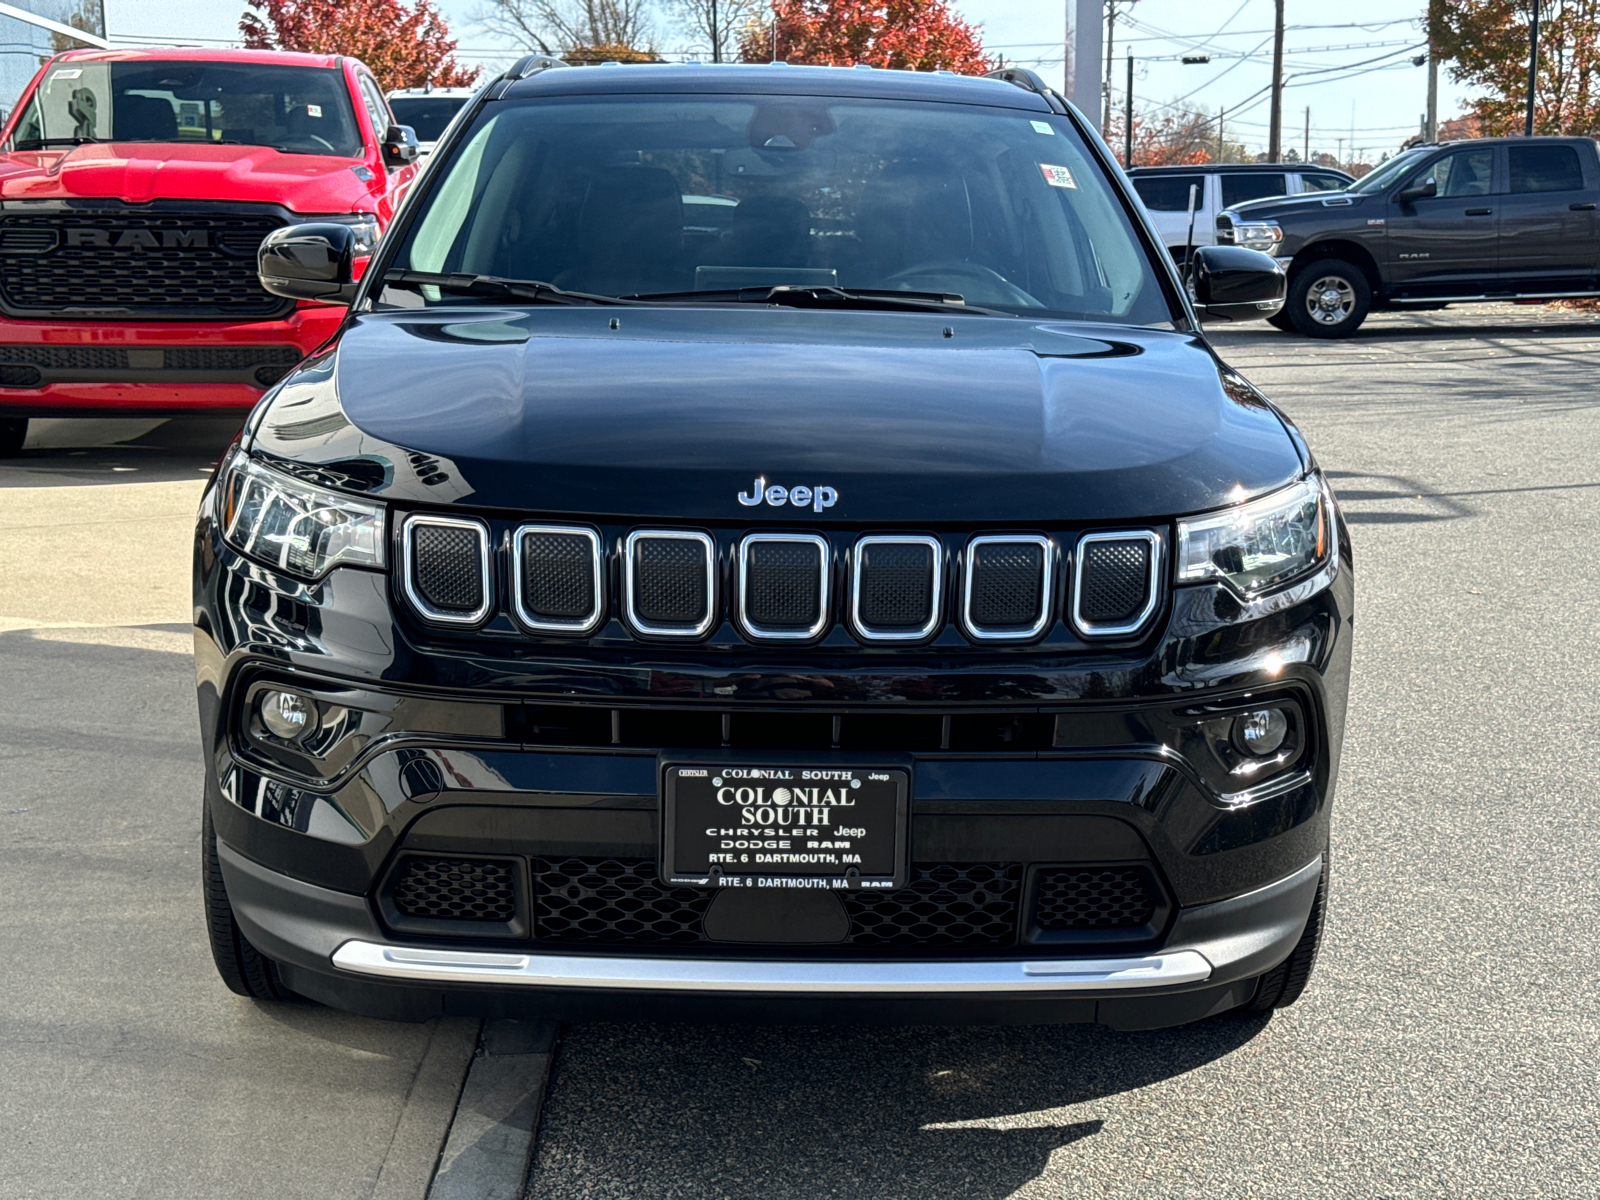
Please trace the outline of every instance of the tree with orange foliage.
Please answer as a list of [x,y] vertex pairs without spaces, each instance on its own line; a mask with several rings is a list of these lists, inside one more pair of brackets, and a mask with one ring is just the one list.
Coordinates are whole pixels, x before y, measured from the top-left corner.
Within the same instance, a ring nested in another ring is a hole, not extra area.
[[862,64],[883,68],[952,71],[962,74],[983,74],[992,68],[983,52],[977,27],[952,14],[945,0],[774,0],[768,22],[750,25],[741,41],[741,55],[745,62],[766,62],[774,59],[803,64],[851,66]]
[[[1484,87],[1490,94],[1469,102],[1467,114],[1476,119],[1477,136],[1501,136],[1523,132],[1525,125],[1531,8],[1528,0],[1429,0],[1429,22],[1434,46],[1449,63],[1452,79]],[[1541,0],[1540,9],[1539,67],[1536,78],[1535,134],[1594,135],[1600,131],[1600,0]]]
[[253,10],[242,15],[239,26],[246,48],[287,50],[352,56],[366,63],[384,90],[420,86],[453,87],[472,85],[481,68],[465,69],[453,59],[457,41],[449,38],[447,25],[430,0],[417,0],[413,8],[397,0],[341,0],[333,5],[324,0],[247,0]]

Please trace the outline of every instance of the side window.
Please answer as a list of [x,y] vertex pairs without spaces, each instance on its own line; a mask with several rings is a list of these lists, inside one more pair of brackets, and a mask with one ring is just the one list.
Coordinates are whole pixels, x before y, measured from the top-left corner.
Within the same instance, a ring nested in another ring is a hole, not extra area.
[[362,98],[377,139],[381,141],[385,135],[389,126],[393,123],[387,107],[374,81],[366,75],[360,75],[359,80]]
[[1285,195],[1287,191],[1287,176],[1282,173],[1252,173],[1226,174],[1222,176],[1222,203],[1225,208],[1252,200]]
[[1573,146],[1523,146],[1509,148],[1509,189],[1511,193],[1530,193],[1572,191],[1581,190],[1584,185],[1578,154]]
[[1132,181],[1134,187],[1147,209],[1161,212],[1187,212],[1190,186],[1197,186],[1196,209],[1204,208],[1205,199],[1204,174],[1160,174],[1134,177]]
[[1322,192],[1342,190],[1349,186],[1345,180],[1336,175],[1315,173],[1304,173],[1301,177],[1304,192]]
[[1467,197],[1489,195],[1492,181],[1492,150],[1464,151],[1444,156],[1419,173],[1413,181],[1413,186],[1423,183],[1430,178],[1436,182],[1438,197]]

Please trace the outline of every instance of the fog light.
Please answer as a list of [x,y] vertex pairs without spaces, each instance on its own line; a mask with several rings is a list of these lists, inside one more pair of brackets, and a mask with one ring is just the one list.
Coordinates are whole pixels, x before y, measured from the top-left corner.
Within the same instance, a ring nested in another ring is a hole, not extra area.
[[1270,708],[1241,714],[1234,721],[1232,736],[1235,746],[1245,754],[1262,757],[1272,754],[1282,746],[1288,731],[1288,720],[1282,709]]
[[316,708],[309,699],[299,694],[280,691],[269,691],[263,695],[260,704],[261,722],[272,735],[285,740],[295,740],[315,730],[317,723]]

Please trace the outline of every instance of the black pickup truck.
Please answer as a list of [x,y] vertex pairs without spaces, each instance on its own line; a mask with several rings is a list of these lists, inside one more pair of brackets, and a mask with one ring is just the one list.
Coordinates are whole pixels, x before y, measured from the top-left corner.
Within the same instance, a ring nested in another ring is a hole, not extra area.
[[1217,243],[1235,243],[1272,254],[1289,273],[1288,301],[1271,323],[1312,337],[1335,338],[1352,335],[1372,309],[1439,307],[1447,302],[1546,299],[1600,295],[1600,244],[1596,210],[1600,195],[1600,159],[1594,139],[1550,137],[1476,140],[1414,147],[1379,167],[1346,190],[1260,200],[1228,208],[1217,217]]

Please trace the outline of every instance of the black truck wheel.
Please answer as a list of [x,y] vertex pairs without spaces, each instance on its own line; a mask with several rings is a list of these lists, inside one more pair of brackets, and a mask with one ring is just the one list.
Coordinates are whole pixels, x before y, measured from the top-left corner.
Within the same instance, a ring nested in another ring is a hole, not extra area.
[[1295,332],[1295,327],[1286,306],[1267,319],[1267,323],[1278,329],[1288,332]]
[[217,854],[217,840],[209,809],[205,806],[202,833],[202,879],[207,927],[212,955],[218,972],[226,986],[236,994],[258,1000],[291,1000],[297,998],[282,982],[275,963],[263,956],[244,936],[237,922],[227,895]]
[[1298,1000],[1309,982],[1315,963],[1322,936],[1325,914],[1327,879],[1326,865],[1303,934],[1290,955],[1280,964],[1260,977],[1255,997],[1240,1012],[1257,1012],[1288,1007]]
[[0,457],[11,457],[19,453],[26,439],[28,426],[28,418],[0,418]]
[[1371,290],[1364,273],[1356,266],[1343,260],[1325,259],[1310,263],[1298,271],[1290,281],[1285,309],[1295,328],[1305,336],[1330,339],[1350,336],[1363,323],[1371,308]]

